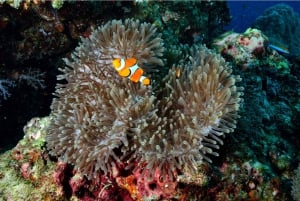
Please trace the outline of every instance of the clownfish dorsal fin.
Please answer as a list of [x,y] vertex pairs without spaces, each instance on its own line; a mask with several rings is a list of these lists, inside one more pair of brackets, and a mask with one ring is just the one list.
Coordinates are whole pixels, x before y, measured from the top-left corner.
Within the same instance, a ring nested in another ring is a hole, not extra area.
[[133,58],[129,58],[125,60],[125,66],[128,68],[133,66],[137,63],[137,59]]

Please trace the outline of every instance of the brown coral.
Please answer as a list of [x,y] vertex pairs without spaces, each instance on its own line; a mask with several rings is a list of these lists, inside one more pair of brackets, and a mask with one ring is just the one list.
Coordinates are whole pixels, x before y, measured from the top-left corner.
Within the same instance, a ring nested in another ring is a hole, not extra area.
[[126,58],[135,57],[146,72],[150,72],[155,66],[163,64],[161,57],[163,52],[162,41],[152,25],[133,20],[127,20],[123,23],[119,21],[112,21],[94,31],[89,39],[83,39],[81,44],[72,55],[72,59],[65,59],[67,67],[60,70],[64,73],[57,78],[66,80],[67,84],[57,85],[56,96],[51,106],[52,112],[52,121],[48,129],[47,142],[51,154],[59,156],[61,160],[73,164],[75,168],[92,179],[102,170],[105,174],[112,172],[112,168],[126,157],[127,161],[137,161],[140,168],[149,170],[161,174],[162,178],[172,180],[178,169],[195,169],[203,159],[208,159],[207,154],[217,155],[212,148],[218,148],[218,144],[222,144],[222,134],[234,131],[241,94],[235,84],[241,78],[231,75],[232,70],[219,55],[214,54],[204,47],[196,48],[192,54],[189,62],[184,63],[180,69],[182,75],[178,76],[178,71],[172,68],[162,84],[164,88],[153,91],[152,88],[133,83],[128,79],[121,78],[113,68],[111,63],[113,58]]

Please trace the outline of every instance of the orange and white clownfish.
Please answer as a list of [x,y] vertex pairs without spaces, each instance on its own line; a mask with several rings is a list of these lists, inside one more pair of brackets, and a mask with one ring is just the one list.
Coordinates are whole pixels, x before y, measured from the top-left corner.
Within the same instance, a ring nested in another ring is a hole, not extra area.
[[133,58],[123,59],[117,58],[112,61],[113,66],[117,71],[121,77],[127,77],[133,82],[140,82],[145,85],[149,85],[150,83],[150,79],[147,77],[143,76],[143,74],[144,70],[137,65],[137,59]]

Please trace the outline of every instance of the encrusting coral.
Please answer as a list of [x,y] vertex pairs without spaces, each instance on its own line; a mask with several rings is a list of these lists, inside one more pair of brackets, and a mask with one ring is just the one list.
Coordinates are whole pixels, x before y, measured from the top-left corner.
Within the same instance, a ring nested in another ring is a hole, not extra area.
[[213,149],[217,149],[222,142],[223,133],[228,133],[234,131],[242,94],[241,89],[234,85],[241,78],[232,75],[232,69],[226,63],[223,58],[204,47],[196,47],[191,53],[188,61],[184,62],[177,68],[173,67],[164,80],[154,80],[153,85],[162,86],[154,88],[131,82],[130,80],[121,78],[112,66],[112,60],[116,58],[136,58],[140,67],[151,76],[157,66],[162,65],[163,42],[153,25],[134,20],[118,21],[114,20],[95,30],[88,39],[83,39],[81,44],[72,55],[72,59],[65,59],[67,67],[60,70],[64,73],[57,78],[61,80],[66,80],[67,84],[58,84],[52,106],[51,121],[46,138],[48,148],[51,154],[58,156],[60,160],[74,165],[74,168],[91,179],[96,179],[101,171],[105,174],[112,173],[114,168],[121,164],[134,164],[146,174],[150,175],[158,174],[167,179],[173,180],[179,170],[187,169],[194,170],[204,158],[209,161],[207,154],[218,155]]

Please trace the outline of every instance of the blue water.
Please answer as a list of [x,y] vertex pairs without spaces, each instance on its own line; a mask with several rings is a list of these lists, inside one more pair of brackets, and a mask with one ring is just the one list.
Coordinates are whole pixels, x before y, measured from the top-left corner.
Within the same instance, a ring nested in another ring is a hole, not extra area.
[[243,1],[228,1],[228,3],[232,20],[229,26],[225,27],[228,30],[232,30],[236,32],[244,32],[247,28],[251,27],[252,24],[258,16],[262,15],[264,11],[265,10],[270,7],[280,3],[283,3],[293,7],[294,11],[298,12],[300,15],[300,1],[247,1],[249,2]]

